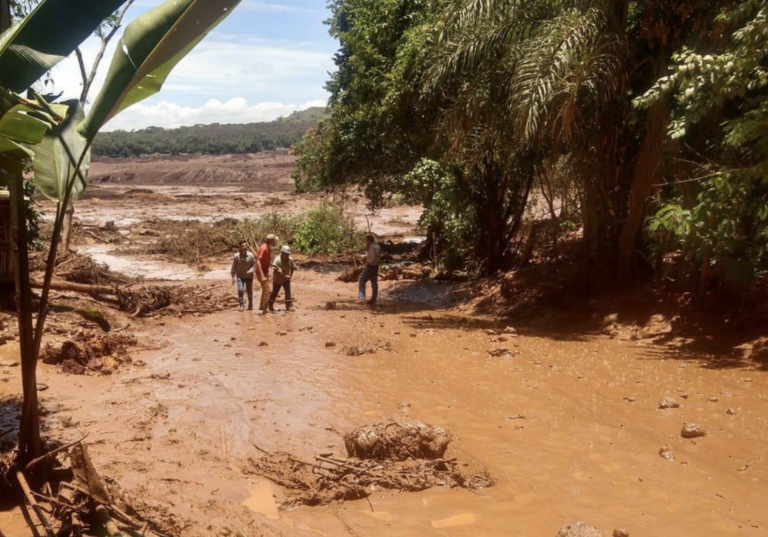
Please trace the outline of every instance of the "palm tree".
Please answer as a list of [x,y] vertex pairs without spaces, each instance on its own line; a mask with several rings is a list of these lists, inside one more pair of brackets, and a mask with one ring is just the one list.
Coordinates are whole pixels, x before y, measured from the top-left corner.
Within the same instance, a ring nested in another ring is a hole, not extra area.
[[453,141],[452,147],[468,147],[467,143],[474,144],[477,155],[477,140],[485,140],[484,158],[487,163],[489,155],[500,163],[509,179],[488,185],[503,190],[492,197],[504,207],[499,221],[507,233],[497,239],[506,244],[507,251],[494,251],[495,257],[508,255],[509,243],[519,231],[532,183],[559,154],[573,155],[578,142],[596,137],[594,117],[609,112],[624,90],[626,77],[625,63],[627,44],[620,25],[616,23],[616,3],[597,0],[458,0],[447,3],[440,22],[437,58],[427,77],[427,93],[449,92],[454,100],[446,115],[445,130]]

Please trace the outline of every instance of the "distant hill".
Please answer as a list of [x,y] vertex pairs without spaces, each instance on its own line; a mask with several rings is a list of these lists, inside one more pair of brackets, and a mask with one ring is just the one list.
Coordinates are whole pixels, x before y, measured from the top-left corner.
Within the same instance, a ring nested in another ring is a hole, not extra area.
[[270,122],[243,124],[221,124],[199,125],[169,129],[155,127],[134,131],[116,131],[101,133],[95,139],[92,150],[95,156],[126,158],[154,154],[205,154],[209,155],[255,153],[262,151],[291,147],[326,114],[326,108],[316,107],[294,113]]

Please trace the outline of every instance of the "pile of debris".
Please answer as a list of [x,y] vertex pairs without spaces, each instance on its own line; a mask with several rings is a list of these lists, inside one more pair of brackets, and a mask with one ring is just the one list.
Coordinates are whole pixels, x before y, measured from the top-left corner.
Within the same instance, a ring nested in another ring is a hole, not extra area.
[[[418,263],[403,263],[384,268],[379,274],[379,281],[386,281],[420,280],[429,277],[431,270],[430,268]],[[336,280],[346,283],[353,283],[358,282],[364,267],[360,266],[356,266],[344,270]]]
[[379,340],[378,342],[372,343],[366,343],[361,345],[343,346],[342,352],[348,356],[360,356],[368,354],[374,354],[379,350],[383,350],[389,352],[394,352],[394,348],[390,342],[385,340]]
[[[28,522],[35,535],[42,533],[52,536],[109,535],[140,535],[148,537],[161,537],[165,535],[179,535],[181,530],[172,523],[159,523],[148,520],[140,515],[129,500],[128,495],[115,481],[103,479],[96,470],[89,456],[86,445],[79,441],[53,450],[27,464],[23,469],[17,469],[5,475],[6,481],[17,482],[36,521],[29,517]],[[36,483],[43,484],[36,490],[31,489]]]
[[237,307],[237,300],[229,293],[222,293],[219,287],[214,288],[204,285],[184,286],[143,286],[116,290],[119,308],[137,317],[162,314],[205,314]]
[[78,334],[74,340],[68,340],[61,343],[47,343],[41,353],[41,358],[44,363],[57,366],[62,373],[81,375],[94,374],[110,375],[121,366],[133,362],[127,352],[127,348],[137,344],[137,340],[132,335],[124,334],[115,334],[97,335],[90,332],[83,331]]
[[57,275],[70,282],[104,286],[108,285],[112,286],[128,284],[136,280],[117,272],[113,272],[106,263],[97,263],[91,257],[73,253],[57,266]]
[[446,451],[453,438],[449,432],[440,427],[431,426],[416,420],[399,416],[387,422],[360,427],[345,435],[344,440],[348,458],[338,458],[330,454],[320,454],[311,462],[303,461],[288,453],[282,452],[270,453],[256,446],[265,454],[244,471],[265,477],[286,489],[288,500],[280,507],[289,508],[299,505],[324,505],[332,502],[365,498],[377,490],[420,491],[435,487],[464,488],[477,492],[494,484],[494,480],[486,470],[462,472],[462,467],[468,467],[453,458],[445,458]]

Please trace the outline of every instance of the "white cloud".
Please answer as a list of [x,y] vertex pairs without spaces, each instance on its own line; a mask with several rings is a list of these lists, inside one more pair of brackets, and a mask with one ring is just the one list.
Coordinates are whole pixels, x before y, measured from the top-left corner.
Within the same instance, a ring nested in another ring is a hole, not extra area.
[[268,2],[254,1],[245,1],[237,8],[243,10],[261,12],[281,12],[304,15],[320,15],[325,13],[325,9],[315,9],[303,7],[286,5],[282,4]]
[[313,100],[297,105],[278,102],[263,102],[250,105],[244,97],[234,97],[225,102],[214,99],[208,100],[203,106],[197,107],[182,106],[168,101],[161,101],[155,104],[137,104],[124,113],[116,117],[105,126],[104,131],[118,130],[132,130],[155,126],[170,128],[199,124],[222,123],[247,123],[269,121],[288,115],[295,111],[317,106],[326,106],[326,100]]

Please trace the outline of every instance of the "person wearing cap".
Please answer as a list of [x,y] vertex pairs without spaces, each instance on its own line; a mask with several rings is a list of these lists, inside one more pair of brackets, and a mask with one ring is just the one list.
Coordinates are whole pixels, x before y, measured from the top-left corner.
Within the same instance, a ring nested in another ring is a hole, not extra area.
[[377,244],[373,233],[366,235],[366,253],[361,256],[365,266],[359,280],[359,294],[358,298],[360,302],[365,301],[366,295],[366,284],[369,280],[371,283],[372,296],[368,304],[372,306],[376,306],[378,295],[378,279],[379,267],[381,263],[381,247]]
[[296,268],[293,258],[291,256],[291,251],[290,246],[286,245],[281,248],[280,255],[273,261],[272,266],[274,270],[272,292],[269,299],[269,311],[274,313],[274,304],[280,291],[281,287],[285,289],[285,295],[286,311],[291,311],[293,303],[291,289],[291,280]]
[[271,255],[271,247],[275,245],[277,240],[276,235],[269,234],[260,247],[256,256],[256,274],[261,287],[260,309],[262,313],[266,313],[268,309],[269,298],[270,294],[269,283],[269,270],[272,262]]

